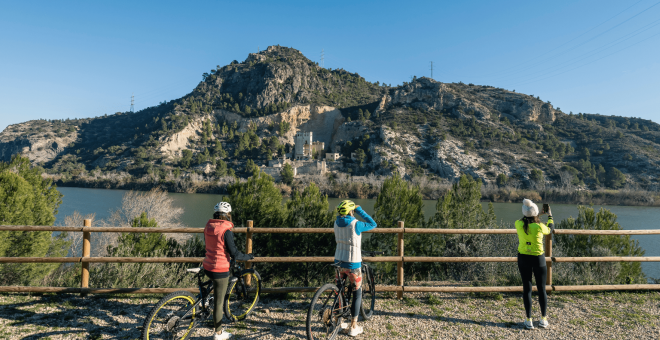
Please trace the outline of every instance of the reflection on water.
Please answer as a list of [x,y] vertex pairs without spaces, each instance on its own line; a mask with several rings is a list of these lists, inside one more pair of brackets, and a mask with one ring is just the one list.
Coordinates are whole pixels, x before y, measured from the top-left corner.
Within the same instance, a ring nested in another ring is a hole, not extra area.
[[[56,224],[76,210],[82,214],[96,213],[96,219],[103,219],[109,217],[110,213],[120,207],[124,190],[93,189],[81,188],[58,188],[64,195],[63,202],[60,207]],[[175,205],[184,208],[181,222],[190,227],[204,227],[205,223],[212,216],[214,204],[222,200],[222,195],[206,194],[192,194],[170,193]],[[631,230],[642,229],[656,229],[660,228],[657,222],[660,218],[660,207],[603,206],[618,215],[618,222],[625,229]],[[499,222],[511,223],[522,217],[521,204],[513,203],[494,203],[494,209]],[[660,235],[640,235],[631,237],[639,242],[646,251],[646,256],[660,256]],[[578,212],[577,205],[559,204],[552,204],[552,211],[556,222],[571,216],[576,217]],[[646,274],[653,277],[660,278],[660,263],[646,262],[641,264]],[[368,214],[373,214],[376,199],[352,199],[355,203],[362,206]],[[435,212],[435,200],[425,200],[423,211],[426,218],[430,218]],[[328,198],[331,210],[343,200],[336,198]],[[593,206],[597,211],[602,206]],[[483,203],[484,208],[487,209],[487,203]]]

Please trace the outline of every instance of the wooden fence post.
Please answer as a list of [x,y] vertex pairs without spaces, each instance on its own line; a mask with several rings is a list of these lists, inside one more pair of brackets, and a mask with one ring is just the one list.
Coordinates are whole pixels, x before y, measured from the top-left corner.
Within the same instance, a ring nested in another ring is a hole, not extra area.
[[[553,233],[550,234],[545,236],[545,254],[546,258],[552,258],[552,243]],[[548,262],[547,263],[547,276],[546,285],[552,285],[552,261]]]
[[[91,251],[90,237],[91,233],[87,231],[83,231],[83,242],[82,257],[90,257]],[[81,284],[81,288],[89,288],[89,262],[82,262]],[[91,227],[92,219],[84,219],[84,227]],[[88,295],[85,293],[81,293],[82,298]]]
[[[253,244],[252,235],[251,229],[253,228],[253,221],[248,219],[247,223],[246,244],[246,254],[248,254],[252,253]],[[251,283],[251,276],[248,275],[246,278],[246,284],[249,286]],[[248,269],[252,268],[252,263],[246,261],[245,268]]]
[[[397,262],[397,285],[403,288],[404,282],[403,257],[404,253],[404,235],[403,231],[398,233],[398,242],[397,244],[398,254],[401,258],[401,261]],[[397,292],[397,298],[402,300],[403,296],[403,290]],[[398,221],[398,228],[404,228],[404,221]]]

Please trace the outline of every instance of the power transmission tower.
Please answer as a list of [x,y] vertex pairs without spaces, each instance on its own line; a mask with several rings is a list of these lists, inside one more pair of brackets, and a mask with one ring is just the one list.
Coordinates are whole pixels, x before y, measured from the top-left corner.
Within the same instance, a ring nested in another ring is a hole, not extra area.
[[430,67],[431,73],[431,79],[433,79],[433,61],[429,62],[431,63],[431,69]]
[[132,112],[133,114],[134,110],[134,96],[132,93],[131,99],[131,103],[130,112]]
[[322,49],[321,58],[321,67],[324,67],[324,49]]

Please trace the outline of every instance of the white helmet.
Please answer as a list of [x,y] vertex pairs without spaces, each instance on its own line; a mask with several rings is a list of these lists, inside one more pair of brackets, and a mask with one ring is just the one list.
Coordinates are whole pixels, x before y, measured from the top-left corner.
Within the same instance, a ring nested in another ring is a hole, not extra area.
[[214,208],[214,211],[217,212],[225,213],[229,213],[232,211],[231,206],[228,202],[221,202],[217,204],[216,204]]
[[528,199],[524,199],[523,202],[522,211],[524,216],[529,217],[533,217],[538,215],[539,211],[538,206]]

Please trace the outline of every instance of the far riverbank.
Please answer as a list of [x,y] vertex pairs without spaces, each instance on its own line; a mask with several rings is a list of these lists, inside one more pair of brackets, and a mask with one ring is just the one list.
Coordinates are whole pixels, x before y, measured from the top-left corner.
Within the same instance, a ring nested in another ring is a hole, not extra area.
[[[516,203],[525,198],[546,203],[584,205],[641,206],[660,207],[660,192],[642,190],[624,189],[615,190],[607,189],[598,189],[592,190],[580,188],[557,189],[553,188],[534,190],[488,184],[483,186],[481,190],[483,202],[506,203]],[[60,187],[67,187],[147,191],[157,187],[170,193],[205,194],[227,194],[227,187],[237,180],[231,176],[218,181],[193,181],[188,179],[173,181],[137,181],[133,180],[99,181],[92,182],[71,180],[66,182],[59,180],[55,183]],[[375,199],[380,192],[384,178],[373,176],[348,177],[330,178],[326,176],[316,176],[298,179],[290,186],[283,183],[276,184],[282,193],[284,197],[290,197],[295,190],[300,190],[313,181],[322,192],[330,198]],[[427,200],[436,200],[444,195],[451,187],[451,183],[442,183],[435,181],[430,181],[425,178],[413,178],[412,183],[419,186],[423,198]]]

